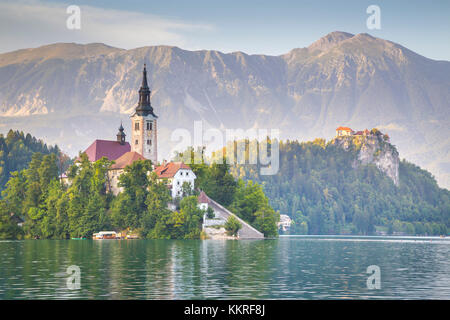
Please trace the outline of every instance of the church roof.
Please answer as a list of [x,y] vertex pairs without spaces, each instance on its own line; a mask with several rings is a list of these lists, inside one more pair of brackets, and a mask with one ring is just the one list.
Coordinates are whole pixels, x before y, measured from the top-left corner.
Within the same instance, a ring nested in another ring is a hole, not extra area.
[[138,160],[146,160],[142,155],[136,152],[130,152],[127,152],[118,158],[115,162],[111,167],[113,169],[122,169]]
[[110,160],[115,160],[131,150],[130,144],[126,141],[123,145],[116,141],[102,140],[95,140],[85,151],[89,159],[89,161],[93,162],[98,160],[104,157],[108,158]]
[[187,165],[181,162],[170,162],[157,167],[156,167],[154,171],[158,176],[158,178],[173,178],[177,172],[181,169],[186,169],[191,170],[191,168]]

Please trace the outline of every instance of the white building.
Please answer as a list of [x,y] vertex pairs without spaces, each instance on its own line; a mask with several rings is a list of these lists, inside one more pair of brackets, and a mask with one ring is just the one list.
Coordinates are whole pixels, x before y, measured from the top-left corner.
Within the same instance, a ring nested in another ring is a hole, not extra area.
[[351,128],[347,127],[341,127],[343,126],[336,128],[336,137],[347,136],[349,136],[353,134],[353,130]]
[[195,186],[195,182],[196,176],[192,170],[189,166],[181,162],[169,162],[155,168],[154,172],[155,171],[159,179],[164,180],[170,189],[171,190],[172,198],[181,197],[184,183],[189,183],[191,190],[193,190]]
[[292,224],[292,220],[288,215],[280,214],[280,220],[278,223],[278,228],[282,230],[284,232],[289,231],[290,228]]

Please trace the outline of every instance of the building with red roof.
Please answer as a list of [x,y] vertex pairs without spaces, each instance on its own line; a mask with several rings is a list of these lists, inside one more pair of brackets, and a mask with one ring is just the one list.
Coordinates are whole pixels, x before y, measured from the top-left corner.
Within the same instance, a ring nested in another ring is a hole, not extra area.
[[173,198],[177,197],[182,196],[182,192],[183,184],[186,183],[190,184],[192,190],[195,186],[195,182],[196,176],[190,167],[182,162],[169,162],[155,168],[154,171],[157,174],[158,178],[164,180],[170,189],[172,194]]
[[341,127],[343,126],[336,128],[336,137],[345,136],[349,136],[353,134],[353,130],[351,128],[347,127]]
[[108,158],[110,160],[115,160],[131,150],[131,145],[127,142],[121,145],[118,141],[100,140],[96,140],[83,152],[87,154],[89,161],[94,162],[104,157]]
[[201,191],[198,197],[198,202],[200,209],[205,210],[205,212],[208,208],[208,206],[211,201],[209,197],[208,197],[204,191]]
[[125,168],[126,166],[130,165],[136,161],[141,160],[146,160],[142,155],[136,152],[130,151],[119,157],[111,167],[112,170],[121,170]]
[[[188,183],[192,190],[195,186],[196,175],[189,166],[181,162],[169,162],[155,168],[154,171],[161,182],[166,184],[170,191],[173,198],[180,197],[183,195],[183,184]],[[139,160],[147,160],[137,152],[131,151],[124,154],[115,161],[108,173],[109,189],[114,195],[116,195],[124,190],[119,185],[119,178],[124,172],[125,167],[130,165]]]
[[115,160],[131,150],[131,147],[129,143],[125,141],[126,134],[125,136],[123,125],[122,127],[122,123],[119,128],[119,131],[116,136],[116,140],[102,140],[98,139],[93,142],[84,152],[88,157],[89,161],[94,162],[105,156],[108,160]]
[[147,160],[143,156],[136,152],[129,151],[125,153],[117,159],[115,160],[108,173],[109,191],[116,195],[124,190],[118,185],[120,175],[123,174],[125,167],[130,165],[139,160]]

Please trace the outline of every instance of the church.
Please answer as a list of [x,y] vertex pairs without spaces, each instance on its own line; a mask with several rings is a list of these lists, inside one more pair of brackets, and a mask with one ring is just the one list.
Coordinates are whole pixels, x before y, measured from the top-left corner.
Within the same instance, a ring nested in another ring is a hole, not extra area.
[[131,117],[131,138],[130,143],[126,141],[126,136],[122,123],[120,126],[115,140],[95,140],[84,152],[92,163],[104,157],[114,162],[108,174],[108,191],[116,195],[123,190],[119,185],[119,176],[123,173],[126,166],[131,165],[134,161],[147,159],[151,160],[154,172],[157,174],[159,180],[167,185],[171,192],[173,198],[181,196],[183,183],[189,183],[193,189],[196,177],[190,166],[180,162],[174,162],[164,163],[158,167],[157,144],[157,115],[155,114],[150,100],[151,92],[148,85],[146,65],[144,64],[142,80],[141,86],[139,90],[139,101]]

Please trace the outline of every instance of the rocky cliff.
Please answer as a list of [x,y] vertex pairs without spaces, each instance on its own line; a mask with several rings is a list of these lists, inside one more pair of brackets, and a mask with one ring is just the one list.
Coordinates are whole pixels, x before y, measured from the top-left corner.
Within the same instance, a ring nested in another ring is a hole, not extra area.
[[389,143],[389,137],[380,133],[379,134],[367,135],[357,135],[338,137],[333,140],[333,143],[342,147],[343,149],[356,152],[356,157],[352,165],[355,168],[361,165],[374,164],[382,172],[392,179],[395,185],[399,185],[399,154],[395,146]]

